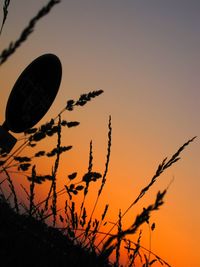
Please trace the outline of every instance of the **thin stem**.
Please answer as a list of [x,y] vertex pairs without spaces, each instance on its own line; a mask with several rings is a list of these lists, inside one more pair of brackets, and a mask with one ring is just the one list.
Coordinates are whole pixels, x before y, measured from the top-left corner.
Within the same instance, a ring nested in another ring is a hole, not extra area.
[[[142,189],[138,196],[129,206],[124,212],[121,217],[121,219],[123,219],[130,209],[143,197],[150,188],[156,181],[159,176],[168,168],[180,159],[179,155],[185,148],[187,146],[192,142],[195,140],[196,136],[190,139],[180,147],[174,155],[167,161],[167,158],[164,159],[160,165],[159,165],[155,174],[148,185]],[[108,232],[109,235],[112,231],[117,225],[119,221],[119,220],[114,223],[114,224]],[[106,235],[98,244],[97,247],[106,239]]]

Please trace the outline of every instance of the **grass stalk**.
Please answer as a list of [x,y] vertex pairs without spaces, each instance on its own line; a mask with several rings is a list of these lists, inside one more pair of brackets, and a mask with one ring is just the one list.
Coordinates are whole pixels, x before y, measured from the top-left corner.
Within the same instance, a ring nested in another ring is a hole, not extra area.
[[[167,158],[164,159],[161,164],[160,163],[154,175],[148,185],[146,186],[142,189],[137,197],[129,206],[123,213],[121,218],[122,220],[125,216],[133,206],[137,204],[137,203],[146,193],[153,185],[156,181],[159,176],[167,169],[179,160],[180,160],[180,153],[192,142],[196,139],[196,136],[190,139],[182,145],[172,157],[167,161]],[[108,232],[108,234],[112,232],[113,229],[117,226],[118,222],[119,221],[116,221]],[[106,239],[106,235],[98,244],[97,247]]]
[[96,208],[101,194],[105,185],[106,181],[106,179],[108,171],[109,164],[110,160],[111,150],[112,132],[111,117],[110,115],[109,120],[108,129],[109,127],[108,136],[108,140],[107,153],[105,167],[104,174],[103,174],[101,186],[98,192],[97,198],[96,198],[95,202],[90,218],[91,221],[93,216],[93,215]]
[[2,24],[0,30],[0,36],[2,33],[2,31],[7,18],[8,12],[8,8],[10,4],[10,0],[4,0],[3,13],[3,19]]
[[[23,30],[20,36],[14,43],[12,41],[10,44],[8,48],[3,50],[0,55],[0,65],[2,65],[11,55],[15,53],[17,49],[21,46],[23,42],[25,42],[30,35],[34,30],[37,22],[43,17],[47,15],[56,4],[60,3],[60,0],[50,0],[47,5],[42,8],[37,14],[37,15],[32,18],[29,22],[28,26]],[[7,11],[8,3],[5,9],[6,15],[7,17]],[[9,1],[4,1],[7,2]],[[4,16],[5,18],[5,15]]]
[[11,178],[7,170],[5,168],[4,171],[7,177],[7,180],[9,184],[10,190],[11,188],[11,193],[13,194],[14,200],[14,204],[16,212],[19,213],[19,208],[18,201],[15,188]]

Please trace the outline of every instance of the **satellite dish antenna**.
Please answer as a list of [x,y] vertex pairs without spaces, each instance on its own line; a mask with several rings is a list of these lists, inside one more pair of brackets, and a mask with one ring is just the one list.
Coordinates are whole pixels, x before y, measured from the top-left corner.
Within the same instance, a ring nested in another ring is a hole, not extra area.
[[20,133],[32,127],[39,122],[49,109],[51,106],[57,94],[61,81],[62,72],[62,68],[61,63],[58,57],[53,54],[44,54],[36,59],[26,67],[17,80],[11,92],[7,103],[5,115],[5,121],[1,127],[0,125],[0,148],[7,153],[11,151],[16,142],[16,138],[9,133],[9,131],[16,133]]

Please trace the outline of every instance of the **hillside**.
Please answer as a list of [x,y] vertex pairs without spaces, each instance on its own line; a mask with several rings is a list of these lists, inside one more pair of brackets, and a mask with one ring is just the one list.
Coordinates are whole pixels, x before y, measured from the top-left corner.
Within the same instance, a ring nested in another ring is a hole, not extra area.
[[28,216],[17,214],[0,195],[0,252],[1,266],[4,267],[12,266],[29,267],[49,267],[53,266],[66,267],[78,267],[80,266],[95,267],[111,266],[106,262],[102,262],[97,255],[93,255],[87,251],[78,246],[76,246],[65,236],[57,229],[46,225],[46,224]]

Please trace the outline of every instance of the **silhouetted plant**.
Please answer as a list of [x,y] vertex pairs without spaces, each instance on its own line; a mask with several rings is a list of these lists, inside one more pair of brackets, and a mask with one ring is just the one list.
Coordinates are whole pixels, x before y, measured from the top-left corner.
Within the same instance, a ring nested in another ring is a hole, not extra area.
[[[60,0],[50,0],[48,4],[41,9],[36,16],[31,19],[28,25],[22,32],[18,40],[17,39],[14,43],[12,42],[10,43],[8,48],[2,51],[2,52],[0,55],[0,65],[4,63],[21,45],[22,43],[26,41],[29,36],[34,30],[36,24],[43,16],[47,15],[56,4],[60,3]],[[4,1],[4,17],[2,26],[2,28],[4,24],[7,16],[8,11],[8,8],[10,1]]]
[[[93,145],[92,140],[90,143],[88,165],[87,172],[80,177],[77,170],[67,175],[67,182],[60,191],[57,190],[57,175],[62,154],[74,148],[70,145],[66,146],[61,146],[62,132],[64,126],[70,129],[79,125],[79,121],[67,121],[62,118],[65,111],[71,112],[77,107],[81,107],[85,105],[90,101],[103,93],[103,90],[96,90],[81,95],[78,100],[71,99],[67,101],[65,106],[58,114],[55,118],[37,128],[32,128],[25,131],[23,137],[18,142],[18,146],[14,152],[7,154],[1,151],[0,156],[0,174],[5,173],[6,178],[2,177],[0,184],[0,208],[6,203],[12,203],[11,196],[13,199],[14,209],[17,216],[23,216],[18,218],[24,218],[23,215],[30,220],[35,218],[42,228],[47,219],[52,218],[53,229],[58,230],[54,236],[53,240],[48,236],[53,242],[59,239],[60,241],[59,245],[64,243],[60,240],[64,237],[66,242],[61,251],[66,246],[68,251],[63,252],[62,256],[67,253],[68,260],[73,267],[73,258],[70,253],[73,247],[77,257],[86,251],[90,257],[95,258],[95,266],[111,266],[116,267],[121,266],[120,259],[120,251],[123,243],[127,251],[128,267],[135,266],[135,262],[139,258],[142,267],[152,266],[156,263],[160,263],[160,265],[171,266],[165,261],[151,251],[151,247],[148,249],[141,245],[142,233],[140,229],[138,239],[134,242],[126,236],[135,234],[145,222],[148,224],[151,238],[151,233],[155,228],[155,224],[150,224],[150,219],[151,213],[159,209],[163,204],[167,189],[162,192],[157,193],[154,203],[144,208],[142,212],[138,214],[129,228],[123,229],[123,220],[125,216],[133,206],[137,204],[141,199],[151,188],[164,171],[170,167],[180,159],[180,153],[197,137],[194,137],[181,146],[173,156],[169,160],[165,158],[158,167],[154,175],[147,186],[144,187],[136,198],[124,212],[119,211],[119,217],[108,232],[104,232],[100,229],[107,223],[106,218],[109,206],[107,203],[99,218],[94,218],[94,214],[106,182],[110,159],[112,139],[112,125],[111,116],[109,117],[108,128],[107,152],[104,171],[100,173],[93,170]],[[23,30],[19,38],[0,54],[0,65],[4,63],[29,36],[33,31],[38,20],[49,13],[53,7],[61,1],[51,0],[38,13],[29,23],[27,27]],[[20,203],[11,176],[12,173],[25,176],[30,185],[28,189],[22,185],[22,187],[27,197],[27,203]],[[45,156],[46,159],[55,158],[51,173],[49,174],[39,174],[37,170],[35,160]],[[87,210],[86,201],[92,184],[100,180],[101,181],[94,205],[90,215]],[[57,135],[57,142],[55,147],[49,151],[41,150],[34,151],[39,143],[47,138],[51,138]],[[35,189],[46,181],[50,181],[50,186],[46,198],[37,203]],[[4,15],[0,32],[1,33],[7,17],[10,1],[4,1],[3,13]],[[65,206],[64,210],[60,211],[57,208],[58,197],[64,194],[66,195]],[[33,149],[32,156],[20,155],[26,148]],[[115,263],[109,262],[109,257],[115,251]],[[7,181],[11,193],[7,195],[5,194]],[[78,206],[77,196],[82,196],[82,203]],[[111,234],[112,230],[116,227],[117,229],[115,234]],[[57,226],[58,217],[62,227]],[[92,264],[87,266],[94,266],[94,260]],[[62,238],[60,239],[60,233],[62,233]],[[99,241],[100,236],[104,237]]]
[[10,2],[10,0],[4,0],[3,13],[3,19],[0,31],[0,35],[1,35],[5,22],[7,18],[8,13],[8,9]]

